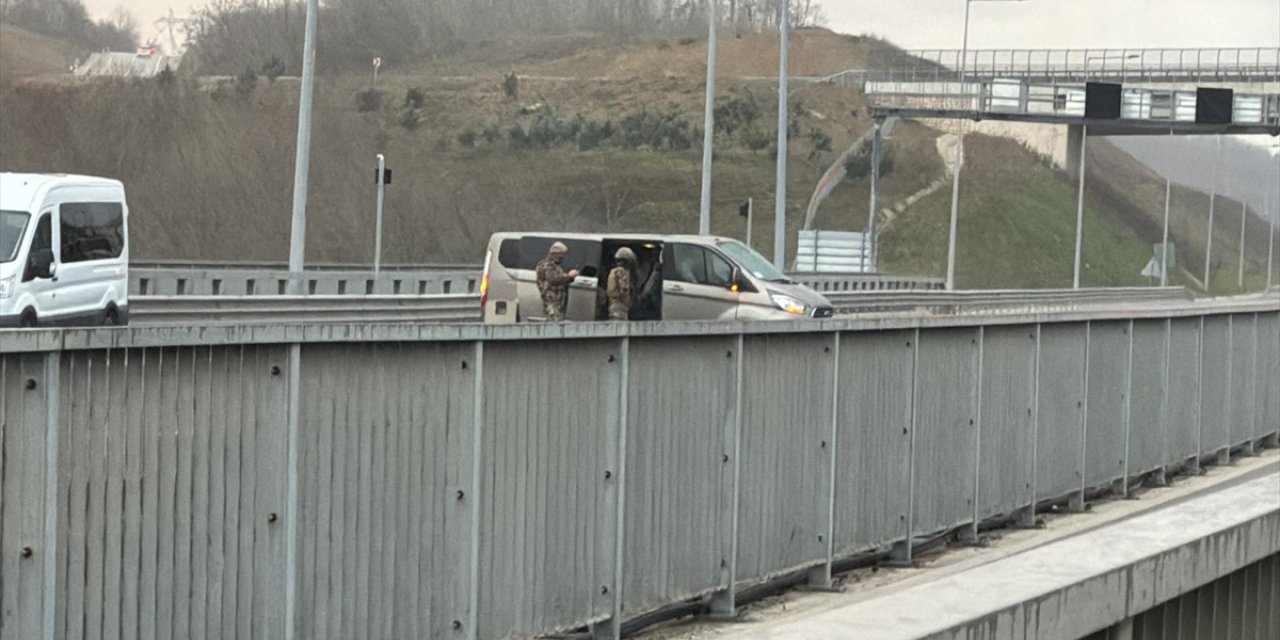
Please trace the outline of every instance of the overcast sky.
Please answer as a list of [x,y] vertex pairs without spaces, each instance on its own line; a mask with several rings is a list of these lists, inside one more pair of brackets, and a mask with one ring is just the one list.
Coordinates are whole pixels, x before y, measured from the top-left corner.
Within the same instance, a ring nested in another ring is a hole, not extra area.
[[[970,42],[972,48],[1186,47],[1280,46],[1280,0],[1027,0],[1023,2],[976,1],[972,7]],[[821,0],[831,29],[854,34],[869,33],[883,36],[906,48],[959,48],[961,44],[965,0]],[[180,17],[209,0],[85,0],[93,13],[102,17],[122,6],[138,19],[144,38],[155,34],[154,21],[172,9]]]

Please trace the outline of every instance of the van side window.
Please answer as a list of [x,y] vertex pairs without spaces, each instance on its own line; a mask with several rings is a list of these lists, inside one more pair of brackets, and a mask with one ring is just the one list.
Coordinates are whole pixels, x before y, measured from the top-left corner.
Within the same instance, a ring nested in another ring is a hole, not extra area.
[[[33,232],[31,241],[27,257],[28,262],[39,252],[52,252],[52,227],[50,214],[47,213],[41,216]],[[35,276],[31,269],[29,267],[24,270],[23,282],[27,282],[33,280]]]
[[[599,268],[603,243],[598,241],[575,239],[559,239],[554,237],[536,236],[527,236],[520,239],[520,258],[517,268],[531,270],[535,270],[538,263],[546,257],[552,244],[558,241],[562,242],[569,248],[562,265],[565,270],[589,267]],[[501,258],[505,247],[500,249],[500,262],[505,266],[512,268]]]
[[123,208],[120,203],[67,203],[60,206],[61,228],[61,262],[66,263],[117,258],[122,254],[124,243]]
[[677,243],[668,245],[671,255],[664,262],[664,280],[689,283],[704,283],[706,278],[705,252],[703,248],[695,245]]
[[707,282],[704,284],[725,288],[730,288],[733,280],[733,267],[728,261],[713,251],[707,250],[705,252],[707,263]]

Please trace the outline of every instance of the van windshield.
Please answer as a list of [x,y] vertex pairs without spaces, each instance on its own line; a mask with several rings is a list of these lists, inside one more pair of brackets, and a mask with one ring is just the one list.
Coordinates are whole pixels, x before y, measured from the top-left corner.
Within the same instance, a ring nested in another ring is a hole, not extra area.
[[24,234],[26,224],[30,216],[25,212],[0,210],[0,263],[6,263],[14,260],[17,255],[19,243]]
[[789,283],[790,279],[756,251],[737,241],[717,241],[716,247],[737,263],[741,268],[755,277],[770,282]]

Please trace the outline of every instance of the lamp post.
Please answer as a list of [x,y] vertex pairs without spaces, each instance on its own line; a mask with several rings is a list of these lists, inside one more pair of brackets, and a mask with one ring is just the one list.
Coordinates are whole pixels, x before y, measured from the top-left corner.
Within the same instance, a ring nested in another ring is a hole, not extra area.
[[790,0],[782,0],[781,5],[780,30],[780,51],[778,119],[776,170],[774,247],[773,256],[774,266],[781,271],[785,268],[786,214],[786,189],[788,134],[788,55],[790,20]]
[[718,0],[712,0],[708,4],[708,46],[703,148],[701,196],[699,226],[699,235],[710,235],[711,190],[714,130],[714,103],[716,64],[717,24],[717,8]]
[[296,295],[301,293],[301,273],[304,261],[306,218],[306,209],[308,190],[312,113],[315,79],[316,36],[319,7],[319,0],[309,0],[307,6],[304,41],[304,47],[299,109],[290,241],[289,268],[290,273],[289,292]]
[[[949,226],[948,255],[946,286],[946,290],[955,290],[955,269],[960,175],[963,158],[963,131],[957,133],[953,166],[953,179]],[[1024,2],[1028,0],[965,0],[965,18],[959,64],[958,77],[961,95],[964,95],[967,58],[967,51],[971,4],[975,2]]]

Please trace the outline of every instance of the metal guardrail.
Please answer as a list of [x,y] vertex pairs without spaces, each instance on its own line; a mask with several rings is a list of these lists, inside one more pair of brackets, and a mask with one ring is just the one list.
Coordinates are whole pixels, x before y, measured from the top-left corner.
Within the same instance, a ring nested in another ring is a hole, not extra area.
[[[1031,50],[1024,49],[968,50],[965,58],[966,80],[978,80],[998,77],[1050,81],[1110,80],[1152,82],[1280,82],[1280,47],[1252,47],[1247,48],[1173,49],[1077,49]],[[919,82],[956,80],[960,66],[961,50],[914,50],[869,58],[866,69],[853,69],[827,77],[826,81],[851,84],[872,81],[898,81]]]
[[[142,268],[131,266],[129,273],[130,296],[156,295],[177,296],[196,295],[219,296],[224,295],[277,296],[286,294],[291,277],[289,272],[280,270],[244,269],[233,266],[206,268]],[[458,270],[450,267],[437,270],[415,271],[387,271],[377,274],[367,271],[306,271],[301,278],[304,295],[340,295],[357,296],[380,295],[411,295],[473,293],[478,290],[480,271]]]
[[[228,296],[135,296],[130,301],[131,322],[138,324],[202,325],[272,323],[279,324],[336,323],[360,322],[372,324],[401,323],[473,323],[482,320],[478,294],[452,294],[448,295],[401,296]],[[1188,301],[1192,296],[1183,288],[1155,288],[1077,289],[1073,290],[945,291],[919,289],[826,291],[826,295],[840,315],[898,312],[919,312],[937,315],[964,315],[1000,313],[1069,311],[1112,302]],[[928,285],[931,281],[923,280],[919,284]]]
[[[288,263],[279,261],[230,261],[196,260],[131,260],[130,269],[197,270],[230,270],[287,272]],[[402,263],[380,265],[383,272],[480,272],[483,265],[467,263]],[[319,262],[306,264],[305,271],[337,271],[355,273],[373,273],[373,265],[362,263]]]
[[141,328],[22,332],[0,343],[1,546],[6,587],[0,597],[7,638],[56,637],[55,629],[118,630],[123,637],[242,636],[324,638],[534,638],[591,626],[599,637],[613,637],[625,618],[704,597],[731,614],[740,589],[803,570],[825,587],[838,560],[889,548],[898,561],[911,562],[914,540],[999,519],[1033,525],[1038,504],[1068,502],[1080,508],[1094,491],[1127,492],[1139,481],[1275,443],[1280,416],[1280,316],[1275,305],[1231,302],[1141,313],[887,322],[587,324],[513,327],[408,326]]
[[438,294],[423,296],[392,295],[356,296],[288,296],[137,296],[130,299],[131,322],[146,324],[196,325],[225,324],[286,323],[301,324],[319,322],[407,323],[416,322],[475,322],[481,319],[479,296],[470,294]]

